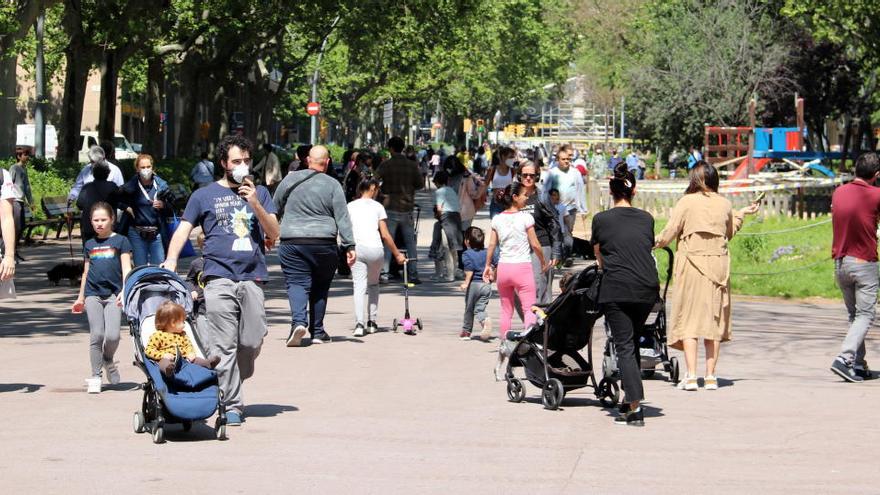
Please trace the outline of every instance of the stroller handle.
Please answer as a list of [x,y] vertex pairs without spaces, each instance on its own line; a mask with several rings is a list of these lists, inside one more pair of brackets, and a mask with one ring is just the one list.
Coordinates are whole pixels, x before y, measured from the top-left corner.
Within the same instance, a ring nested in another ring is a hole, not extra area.
[[663,298],[665,302],[669,286],[670,282],[672,278],[674,261],[674,254],[672,250],[667,245],[661,249],[666,252],[668,256],[668,264],[666,272],[667,276],[663,292]]

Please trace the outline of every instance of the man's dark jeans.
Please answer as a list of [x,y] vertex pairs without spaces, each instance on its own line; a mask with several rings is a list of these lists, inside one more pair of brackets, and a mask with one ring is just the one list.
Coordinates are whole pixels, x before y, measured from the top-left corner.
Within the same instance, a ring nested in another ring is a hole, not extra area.
[[323,319],[325,314],[328,294],[339,259],[336,244],[283,244],[279,245],[279,256],[285,280],[292,317],[293,327],[300,325],[307,327],[312,335],[324,333]]

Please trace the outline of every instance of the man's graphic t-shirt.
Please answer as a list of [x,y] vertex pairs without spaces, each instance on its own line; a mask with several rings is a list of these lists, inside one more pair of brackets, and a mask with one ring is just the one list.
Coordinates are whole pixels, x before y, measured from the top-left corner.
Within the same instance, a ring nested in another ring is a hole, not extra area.
[[84,256],[89,262],[89,270],[87,276],[84,296],[96,296],[104,298],[120,293],[122,289],[122,275],[121,254],[132,252],[129,240],[124,236],[114,234],[104,240],[94,237],[88,240],[84,246]]
[[[255,214],[247,202],[234,191],[215,182],[197,190],[191,195],[182,218],[191,224],[201,226],[205,235],[203,255],[205,260],[203,277],[220,277],[235,281],[266,281],[268,275],[264,252],[264,233]],[[257,185],[256,194],[266,213],[275,214],[277,210],[267,189]]]

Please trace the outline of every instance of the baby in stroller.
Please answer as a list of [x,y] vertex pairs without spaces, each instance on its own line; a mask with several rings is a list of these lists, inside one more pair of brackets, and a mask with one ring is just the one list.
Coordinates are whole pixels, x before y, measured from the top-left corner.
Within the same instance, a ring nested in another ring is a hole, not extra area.
[[190,362],[209,369],[214,369],[221,359],[218,355],[208,359],[198,357],[192,344],[185,332],[186,311],[182,306],[171,301],[164,301],[156,311],[155,320],[155,326],[156,332],[151,335],[144,352],[148,358],[158,363],[159,368],[165,376],[173,376],[178,355]]

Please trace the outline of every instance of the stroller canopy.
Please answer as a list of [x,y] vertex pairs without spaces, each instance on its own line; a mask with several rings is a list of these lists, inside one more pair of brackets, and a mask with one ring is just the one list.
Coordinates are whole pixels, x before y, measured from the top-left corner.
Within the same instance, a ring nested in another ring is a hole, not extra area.
[[160,305],[166,300],[170,300],[184,307],[187,314],[191,313],[193,309],[193,302],[187,284],[175,273],[163,268],[152,266],[142,266],[134,269],[129,273],[124,285],[123,307],[128,320],[134,322],[141,322],[145,318],[154,314]]

